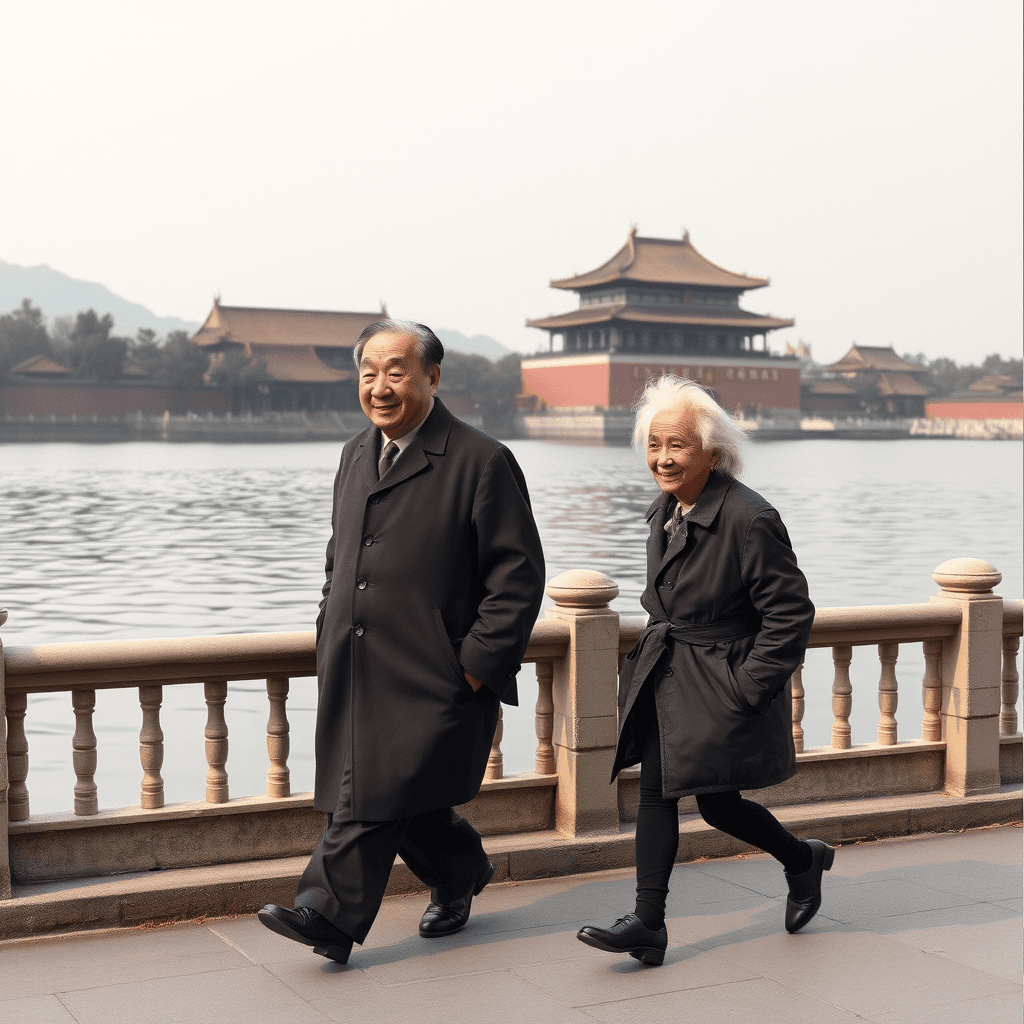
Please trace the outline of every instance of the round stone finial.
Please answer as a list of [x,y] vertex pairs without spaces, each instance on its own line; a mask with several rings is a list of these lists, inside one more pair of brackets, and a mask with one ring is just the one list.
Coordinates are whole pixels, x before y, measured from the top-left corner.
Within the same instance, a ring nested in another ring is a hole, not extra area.
[[944,591],[956,593],[988,593],[1003,580],[1001,573],[988,561],[975,558],[958,558],[945,561],[933,571],[932,577]]
[[547,583],[546,592],[559,606],[575,608],[599,608],[607,606],[609,602],[618,596],[619,588],[611,578],[598,571],[581,569],[573,569],[562,573]]

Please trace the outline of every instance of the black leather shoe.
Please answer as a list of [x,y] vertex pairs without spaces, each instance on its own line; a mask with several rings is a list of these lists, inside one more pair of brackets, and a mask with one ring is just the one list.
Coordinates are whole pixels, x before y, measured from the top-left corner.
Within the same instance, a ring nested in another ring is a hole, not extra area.
[[[471,889],[464,897],[446,903],[431,901],[419,922],[419,933],[421,937],[435,937],[454,934],[463,928],[469,920],[473,895],[478,895],[490,881],[495,871],[495,864],[488,862]],[[437,894],[434,890],[431,897]]]
[[607,929],[590,926],[585,926],[578,931],[576,938],[588,945],[609,952],[625,953],[643,963],[654,966],[662,965],[667,947],[667,931],[664,926],[656,930],[648,929],[635,913],[631,913],[619,919]]
[[812,865],[807,871],[796,875],[785,874],[789,889],[786,908],[785,926],[788,933],[795,933],[811,921],[821,906],[821,885],[823,872],[830,869],[834,861],[835,852],[833,848],[821,840],[811,839],[806,841],[812,852]]
[[314,947],[313,952],[342,964],[347,964],[353,941],[313,909],[305,907],[287,908],[268,903],[258,913],[258,919],[271,930],[290,939]]

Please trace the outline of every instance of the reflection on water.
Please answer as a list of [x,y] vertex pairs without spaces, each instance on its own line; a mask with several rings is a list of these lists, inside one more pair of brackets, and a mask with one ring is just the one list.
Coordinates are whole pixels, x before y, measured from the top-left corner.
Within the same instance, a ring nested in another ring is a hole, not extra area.
[[[1,445],[0,600],[11,612],[3,633],[6,644],[312,628],[319,596],[339,445],[166,445],[161,444],[96,445]],[[759,444],[750,448],[745,480],[779,507],[818,606],[920,602],[936,590],[929,573],[946,558],[968,555],[988,559],[1004,573],[999,592],[1011,598],[1022,594],[1022,484],[1020,444],[939,439],[898,441],[805,441]],[[526,473],[546,553],[548,578],[575,566],[598,569],[616,580],[621,592],[612,607],[638,615],[645,570],[646,510],[656,493],[641,459],[628,449],[525,442],[511,444]],[[32,697],[28,714],[32,813],[68,809],[74,780],[69,761],[74,718],[67,693]],[[139,802],[138,733],[141,719],[136,692],[99,691],[97,697],[100,805],[115,806]],[[203,797],[205,704],[199,685],[164,688],[165,776],[168,802]],[[226,713],[230,734],[229,776],[233,797],[265,790],[267,700],[258,682],[230,685]],[[315,682],[295,679],[288,703],[293,791],[311,789]],[[532,768],[534,683],[532,672],[523,672],[521,709],[506,709],[503,747],[507,772]],[[854,742],[873,741],[877,722],[878,659],[873,647],[854,652]],[[806,743],[827,744],[831,719],[829,651],[808,654]],[[903,647],[898,665],[901,737],[920,736],[921,645]]]

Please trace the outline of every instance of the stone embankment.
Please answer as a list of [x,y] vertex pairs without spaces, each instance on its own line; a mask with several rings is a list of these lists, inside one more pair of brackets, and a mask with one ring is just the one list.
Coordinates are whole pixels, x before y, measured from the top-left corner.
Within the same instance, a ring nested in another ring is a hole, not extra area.
[[[866,417],[802,417],[794,411],[793,415],[778,415],[746,418],[741,415],[734,420],[755,441],[827,439],[840,440],[895,440],[916,437],[949,437],[973,439],[1022,439],[1022,420],[966,420],[886,419]],[[576,443],[629,444],[634,422],[633,414],[627,410],[567,409],[519,417],[520,428],[516,436]]]
[[222,416],[189,414],[180,416],[148,416],[141,414],[108,417],[94,416],[5,416],[0,419],[0,442],[128,442],[132,441],[213,442],[244,443],[248,442],[343,441],[353,436],[368,424],[361,411],[315,413],[295,412],[273,412],[260,415]]
[[1021,440],[1024,436],[1024,419],[940,419],[930,418],[912,420],[910,432],[912,436],[965,438],[982,440],[1005,439]]
[[[275,412],[258,415],[224,416],[190,414],[179,416],[148,416],[141,414],[121,416],[0,416],[0,443],[172,441],[221,442],[229,443],[264,442],[346,441],[367,425],[360,411],[315,413],[299,412]],[[1022,439],[1022,420],[959,420],[796,417],[740,418],[736,421],[754,441],[824,439],[892,440],[914,437],[942,437],[985,440]],[[507,436],[577,443],[621,445],[630,443],[634,420],[629,410],[568,410],[516,417]],[[461,417],[475,427],[483,427],[480,416]]]

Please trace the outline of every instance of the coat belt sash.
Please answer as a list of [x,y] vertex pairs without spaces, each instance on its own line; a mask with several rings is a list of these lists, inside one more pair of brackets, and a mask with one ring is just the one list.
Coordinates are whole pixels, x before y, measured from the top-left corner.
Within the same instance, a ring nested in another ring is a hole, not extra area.
[[753,619],[733,619],[709,623],[674,625],[668,621],[654,620],[648,623],[637,642],[627,655],[626,661],[636,661],[630,686],[631,693],[637,693],[654,669],[659,660],[668,647],[669,640],[695,646],[710,646],[717,643],[730,642],[754,635],[760,630],[760,622]]

